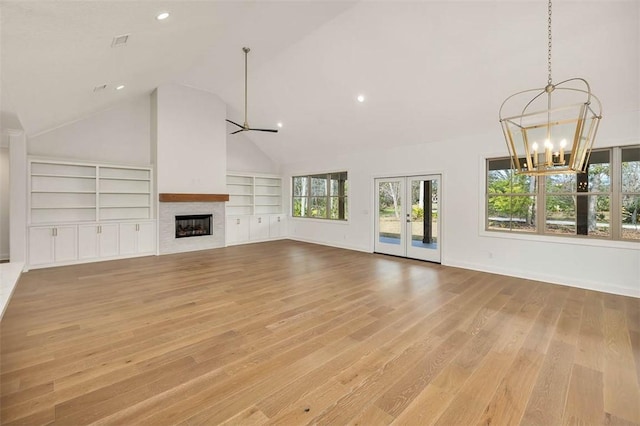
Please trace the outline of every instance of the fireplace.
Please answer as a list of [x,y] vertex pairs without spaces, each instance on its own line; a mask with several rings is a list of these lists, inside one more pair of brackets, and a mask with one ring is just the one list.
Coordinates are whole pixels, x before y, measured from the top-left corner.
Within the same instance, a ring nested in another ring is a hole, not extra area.
[[199,215],[187,215],[175,216],[175,238],[180,238],[201,236],[212,235],[212,214],[203,214]]

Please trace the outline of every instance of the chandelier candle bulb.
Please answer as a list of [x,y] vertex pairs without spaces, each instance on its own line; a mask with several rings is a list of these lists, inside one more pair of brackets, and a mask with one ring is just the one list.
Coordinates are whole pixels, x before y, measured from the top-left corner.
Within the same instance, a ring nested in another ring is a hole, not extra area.
[[552,166],[552,150],[553,146],[549,140],[545,140],[545,161],[548,166]]

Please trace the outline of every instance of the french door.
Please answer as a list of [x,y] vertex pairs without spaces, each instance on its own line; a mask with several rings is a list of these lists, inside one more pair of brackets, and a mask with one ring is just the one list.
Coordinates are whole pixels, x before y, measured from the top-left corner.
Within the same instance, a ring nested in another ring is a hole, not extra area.
[[440,203],[441,175],[424,175],[418,176],[379,178],[375,179],[376,195],[375,241],[374,252],[440,263],[441,259],[441,228]]

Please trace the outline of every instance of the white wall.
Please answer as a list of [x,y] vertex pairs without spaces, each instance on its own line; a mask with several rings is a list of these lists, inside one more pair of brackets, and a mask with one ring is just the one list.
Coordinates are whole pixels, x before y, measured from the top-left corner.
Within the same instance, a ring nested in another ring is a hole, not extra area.
[[153,108],[157,116],[151,120],[157,123],[155,147],[158,192],[163,193],[198,193],[221,194],[226,193],[226,172],[227,168],[226,147],[226,105],[219,97],[211,93],[179,85],[166,85],[158,88],[152,99],[157,103]]
[[248,138],[244,134],[241,133],[227,136],[227,170],[232,171],[261,173],[272,174],[276,174],[280,171],[278,165],[273,161]]
[[147,165],[151,163],[150,150],[150,96],[145,95],[80,120],[28,138],[28,155],[121,164]]
[[8,148],[0,147],[0,260],[5,260],[9,258],[9,250],[10,246],[9,242],[10,238],[9,233],[9,217],[10,213],[9,206],[10,199],[9,194],[9,152]]
[[[383,150],[369,151],[337,158],[313,159],[283,166],[284,194],[290,194],[290,177],[299,174],[345,170],[349,172],[349,223],[326,222],[291,218],[288,225],[289,234],[291,238],[365,251],[373,251],[374,207],[373,177],[436,173],[443,173],[442,238],[442,264],[455,266],[640,297],[640,244],[612,242],[580,242],[574,238],[537,237],[529,238],[505,238],[502,234],[486,233],[483,228],[484,202],[483,188],[484,170],[482,158],[508,154],[497,123],[496,132],[456,141],[448,141]],[[617,137],[621,129],[616,129],[616,137],[607,131],[603,132],[605,139],[599,141],[599,146],[607,146],[608,136],[617,143],[639,143],[637,127],[630,126],[626,133],[626,138]]]

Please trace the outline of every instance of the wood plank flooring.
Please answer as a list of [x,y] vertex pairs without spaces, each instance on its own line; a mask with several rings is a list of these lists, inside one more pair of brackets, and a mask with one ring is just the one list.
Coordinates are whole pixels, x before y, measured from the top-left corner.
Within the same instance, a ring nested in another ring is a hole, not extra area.
[[183,254],[122,260],[32,271],[23,275],[1,324],[0,377],[0,423],[36,425],[175,425],[248,424],[403,425],[510,425],[611,424],[640,425],[640,300],[409,260],[288,241],[279,241]]

